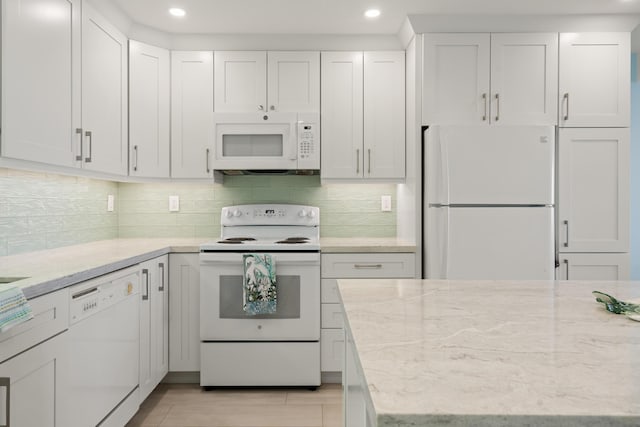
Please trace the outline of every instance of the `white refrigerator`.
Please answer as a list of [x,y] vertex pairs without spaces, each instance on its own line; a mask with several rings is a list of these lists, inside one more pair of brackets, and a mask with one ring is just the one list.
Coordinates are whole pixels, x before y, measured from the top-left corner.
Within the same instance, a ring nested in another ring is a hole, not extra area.
[[424,131],[424,220],[423,277],[434,279],[555,279],[554,207],[555,128],[550,126],[431,126]]

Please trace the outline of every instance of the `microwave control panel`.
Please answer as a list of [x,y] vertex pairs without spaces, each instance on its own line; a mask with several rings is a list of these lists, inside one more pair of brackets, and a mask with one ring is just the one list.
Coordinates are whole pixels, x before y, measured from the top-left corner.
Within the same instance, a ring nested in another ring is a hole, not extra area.
[[319,126],[317,123],[303,122],[298,122],[298,169],[320,169],[320,149]]

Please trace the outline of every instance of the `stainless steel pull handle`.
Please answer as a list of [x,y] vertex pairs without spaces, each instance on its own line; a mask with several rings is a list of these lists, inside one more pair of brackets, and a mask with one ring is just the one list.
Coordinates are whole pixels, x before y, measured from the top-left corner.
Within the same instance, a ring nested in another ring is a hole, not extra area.
[[566,268],[566,280],[569,280],[569,263],[567,259],[564,259],[563,262],[565,264]]
[[483,92],[482,96],[484,107],[484,113],[482,117],[482,120],[485,121],[487,120],[487,109],[488,111],[487,104],[487,94]]
[[565,121],[569,119],[569,93],[565,93],[563,96],[563,98],[565,105],[566,110],[565,108],[566,113],[563,118]]
[[159,286],[158,290],[162,292],[165,288],[165,280],[164,275],[165,277],[165,272],[164,263],[159,263],[158,265],[160,270],[161,286]]
[[563,223],[565,225],[566,229],[566,239],[563,245],[565,247],[569,247],[569,222],[568,220],[564,220]]
[[368,174],[371,174],[371,149],[368,149]]
[[210,155],[210,150],[208,147],[206,150],[206,172],[209,173],[210,173],[209,159]]
[[142,300],[148,300],[149,298],[149,273],[148,269],[144,269],[143,268],[142,273],[145,277],[145,294],[142,295]]
[[354,264],[354,268],[357,269],[380,269],[382,268],[382,264]]
[[138,155],[138,146],[136,145],[135,144],[133,148],[134,154],[134,159],[133,170],[136,171],[137,171]]
[[85,134],[88,140],[88,148],[87,153],[88,151],[88,156],[84,158],[86,163],[91,163],[92,161],[92,132],[90,131],[86,131]]
[[496,93],[495,95],[496,103],[496,112],[495,121],[499,121],[500,111],[500,99],[499,94]]
[[275,111],[275,109],[276,109],[274,105],[271,105],[270,108],[271,111]]
[[258,110],[262,111],[264,110],[264,106],[262,105],[258,105]]
[[359,154],[360,150],[358,149],[356,149],[356,172],[358,175],[360,171],[359,164]]
[[76,161],[82,161],[83,145],[82,132],[82,128],[76,128],[76,134],[78,134],[80,135],[79,142],[79,154],[75,156]]
[[10,391],[11,383],[9,377],[0,378],[0,387],[6,387],[5,404],[5,419],[4,424],[0,425],[0,427],[10,427],[11,423],[10,410]]

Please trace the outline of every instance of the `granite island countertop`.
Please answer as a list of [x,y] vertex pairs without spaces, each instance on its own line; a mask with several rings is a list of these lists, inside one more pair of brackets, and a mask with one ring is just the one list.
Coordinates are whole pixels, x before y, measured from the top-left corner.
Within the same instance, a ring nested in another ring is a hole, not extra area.
[[378,426],[572,426],[640,426],[640,323],[606,311],[591,294],[591,290],[600,290],[624,301],[640,298],[640,282],[468,281],[374,280],[339,280],[338,285],[345,312],[345,326],[352,335],[364,382]]

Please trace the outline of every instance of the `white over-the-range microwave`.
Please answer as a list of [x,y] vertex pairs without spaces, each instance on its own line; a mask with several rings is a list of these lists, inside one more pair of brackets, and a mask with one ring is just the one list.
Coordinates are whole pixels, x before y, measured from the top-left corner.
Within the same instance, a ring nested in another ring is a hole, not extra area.
[[320,167],[320,118],[318,113],[258,112],[260,113],[214,113],[214,145],[212,163],[214,171],[318,171]]

